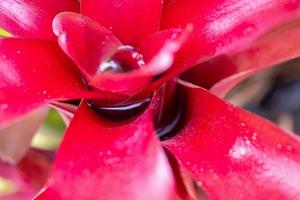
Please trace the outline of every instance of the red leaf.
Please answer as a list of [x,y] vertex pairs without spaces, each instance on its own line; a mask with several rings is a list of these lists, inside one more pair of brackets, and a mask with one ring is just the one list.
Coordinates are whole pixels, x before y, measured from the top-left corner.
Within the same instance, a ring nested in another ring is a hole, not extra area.
[[110,58],[117,50],[122,44],[110,31],[96,22],[82,15],[75,13],[68,12],[64,12],[56,16],[53,22],[53,29],[54,33],[58,36],[58,41],[60,46],[63,50],[77,65],[81,71],[85,76],[88,80],[96,74],[100,64]]
[[187,99],[187,104],[184,125],[179,134],[163,143],[176,157],[184,167],[188,169],[198,182],[210,195],[214,199],[294,199],[298,197],[300,193],[299,185],[300,181],[300,143],[299,139],[293,137],[266,120],[235,107],[219,99],[200,88],[186,88]]
[[237,73],[222,80],[217,83],[211,88],[211,92],[221,97],[225,96],[232,88],[242,81],[250,76],[259,72],[267,68],[274,66],[279,63],[287,61],[300,56],[300,42],[299,38],[300,32],[300,20],[297,20],[281,26],[277,28],[271,32],[258,39],[250,48],[246,50],[228,58],[228,62],[224,64],[219,63],[219,67],[228,68],[234,67]]
[[81,0],[81,5],[82,13],[87,16],[95,20],[102,25],[103,25],[112,30],[113,33],[125,44],[134,45],[138,45],[141,40],[147,36],[156,32],[159,28],[162,5],[162,0],[125,0],[121,1],[103,0]]
[[278,0],[274,1],[266,0],[257,0],[249,2],[248,0],[205,0],[201,1],[197,0],[178,0],[173,2],[164,9],[162,17],[162,25],[163,29],[175,27],[184,27],[188,24],[192,24],[194,29],[188,42],[178,56],[177,61],[172,69],[172,74],[178,74],[198,63],[205,61],[215,56],[224,54],[228,55],[232,55],[250,46],[253,41],[263,34],[269,31],[280,24],[285,23],[300,16],[300,2],[292,0]]
[[188,31],[182,31],[179,29],[172,29],[157,33],[145,39],[139,47],[140,53],[145,54],[146,64],[140,69],[133,69],[132,71],[124,73],[97,73],[99,66],[105,61],[111,58],[121,46],[121,44],[113,34],[105,28],[88,18],[78,14],[72,13],[62,13],[55,18],[53,27],[54,31],[59,38],[59,43],[62,48],[77,64],[87,79],[88,84],[102,91],[111,92],[126,95],[131,95],[142,89],[151,81],[152,77],[161,73],[169,69],[173,62],[175,53],[179,50],[182,44],[186,39]]
[[230,56],[222,55],[221,55],[199,64],[193,67],[181,75],[181,79],[194,84],[208,89],[209,88],[216,83],[221,80],[232,75],[234,75],[239,72],[237,72],[237,66],[232,63],[231,58]]
[[67,132],[57,155],[54,171],[50,179],[48,184],[37,199],[96,199],[100,198],[109,200],[118,199],[138,200],[168,199],[175,199],[175,187],[172,172],[163,151],[159,145],[155,135],[155,131],[152,124],[152,117],[150,109],[139,117],[130,122],[124,123],[117,123],[106,120],[92,110],[83,102],[74,117]]
[[48,100],[64,100],[84,97],[89,95],[85,88],[80,75],[73,63],[67,58],[56,44],[50,41],[28,40],[30,39],[1,38],[0,41],[0,98],[0,123],[13,119],[25,113],[42,105]]
[[165,8],[171,4],[171,3],[175,1],[173,0],[163,0],[163,8]]
[[79,12],[79,3],[75,0],[51,1],[53,0],[1,0],[0,5],[0,27],[3,28],[7,31],[16,36],[34,38],[55,39],[54,35],[51,28],[52,21],[55,15],[63,11],[68,11]]
[[[184,74],[183,79],[197,85],[207,88],[211,87],[211,92],[221,97],[225,96],[232,88],[245,79],[265,69],[285,61],[298,57],[300,54],[300,45],[298,37],[300,33],[300,20],[296,20],[280,26],[258,38],[248,49],[233,55],[227,55],[220,56],[206,62],[200,64],[194,67]],[[211,76],[207,76],[208,73]]]
[[[267,0],[253,2],[250,7],[247,0],[240,1],[234,0],[217,0],[211,1],[180,0],[168,2],[163,11],[162,22],[162,29],[168,29],[174,27],[178,28],[189,27],[193,30],[188,40],[176,55],[175,62],[169,70],[162,74],[160,78],[149,85],[143,93],[151,93],[158,87],[172,78],[177,77],[183,72],[199,63],[204,63],[191,72],[193,78],[193,82],[198,82],[207,84],[207,79],[209,83],[216,81],[235,72],[236,68],[230,65],[230,61],[223,55],[231,56],[251,46],[252,42],[261,36],[267,33],[277,26],[295,19],[300,16],[300,3],[290,0],[271,1]],[[209,60],[216,57],[221,59]],[[270,43],[276,44],[271,39]],[[280,52],[284,54],[284,50]],[[294,55],[290,54],[286,57]]]
[[[108,73],[98,74],[91,80],[91,84],[98,88],[109,90],[115,92],[124,93],[132,96],[136,94],[139,97],[143,98],[153,92],[156,88],[161,86],[161,83],[151,87],[153,84],[148,85],[153,78],[154,77],[163,73],[164,72],[169,70],[173,63],[176,54],[180,49],[186,40],[190,32],[191,31],[187,29],[182,31],[178,29],[169,29],[152,35],[144,40],[141,44],[139,48],[140,51],[145,54],[146,62],[145,66],[140,69],[134,70],[127,73]],[[148,90],[140,92],[146,88],[146,86]]]

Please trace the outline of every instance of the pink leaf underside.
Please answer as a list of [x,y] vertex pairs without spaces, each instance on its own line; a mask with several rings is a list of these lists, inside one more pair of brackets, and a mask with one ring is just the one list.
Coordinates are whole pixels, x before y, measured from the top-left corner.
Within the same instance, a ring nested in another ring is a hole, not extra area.
[[43,200],[58,199],[71,199],[75,200],[96,199],[102,199],[109,200],[120,199],[131,200],[176,199],[175,186],[173,175],[163,151],[156,138],[152,122],[152,115],[150,109],[139,117],[129,122],[123,123],[119,123],[108,121],[93,111],[83,102],[74,117],[67,131],[62,144],[57,154],[54,170],[48,184],[42,192],[36,199]]
[[[300,12],[300,2],[292,0],[278,0],[274,1],[268,0],[257,0],[249,2],[248,0],[206,0],[202,1],[194,0],[178,0],[176,1],[171,1],[163,10],[161,25],[162,29],[177,28],[181,28],[185,27],[189,24],[193,26],[193,30],[188,40],[177,55],[174,65],[170,69],[162,78],[156,81],[151,85],[149,90],[159,86],[168,79],[178,76],[182,72],[195,65],[209,60],[214,57],[221,55],[233,55],[249,47],[256,39],[277,26],[295,19],[299,18]],[[211,76],[205,74],[201,76]]]
[[192,174],[197,181],[199,185],[203,187],[213,199],[279,199],[297,199],[300,194],[299,183],[300,185],[300,146],[299,139],[294,137],[273,125],[271,122],[242,110],[217,98],[204,89],[198,88],[186,88],[187,102],[184,125],[181,131],[174,137],[164,142],[164,146],[174,154],[181,164],[184,167]]
[[38,190],[32,187],[32,186],[19,169],[15,165],[7,164],[9,163],[0,162],[0,176],[5,179],[10,181],[17,189],[17,191],[12,191],[12,193],[10,194],[0,195],[0,199],[7,200],[26,200],[31,199]]
[[31,38],[53,39],[54,41],[55,37],[51,28],[52,21],[56,14],[65,11],[79,12],[79,3],[75,0],[54,1],[52,0],[1,0],[0,5],[0,28],[2,28],[9,32],[15,36]]
[[88,97],[94,95],[87,91],[86,90],[79,73],[73,63],[69,60],[55,43],[50,41],[44,41],[27,39],[5,38],[0,38],[0,96],[0,124],[5,125],[5,122],[15,119],[25,113],[41,106],[48,100],[64,100],[75,99],[83,97]]
[[13,185],[15,191],[10,194],[0,195],[0,199],[7,200],[25,200],[32,199],[34,196],[45,182],[49,173],[50,169],[50,160],[44,152],[38,151],[31,149],[21,161],[16,165],[12,165],[4,162],[0,162],[0,176],[10,181]]
[[95,20],[100,24],[111,30],[124,44],[133,46],[138,45],[140,41],[146,37],[158,31],[161,17],[162,4],[162,0],[126,0],[122,1],[100,0],[81,0],[81,8],[82,14],[87,16]]
[[44,108],[40,108],[42,109],[37,109],[25,115],[19,120],[14,123],[10,124],[7,126],[0,129],[0,159],[9,163],[14,164],[21,160],[27,152],[29,150],[32,138],[42,123],[45,118],[47,114],[48,109]]
[[[88,18],[78,14],[66,12],[60,14],[55,18],[53,26],[54,31],[59,39],[59,43],[62,48],[72,59],[78,66],[86,78],[88,83],[92,86],[103,91],[118,93],[119,94],[129,96],[143,88],[151,81],[152,77],[169,69],[172,64],[174,58],[174,54],[178,51],[180,47],[187,37],[188,31],[182,31],[179,29],[172,29],[156,33],[144,39],[138,49],[141,54],[145,56],[146,64],[143,68],[134,70],[126,73],[100,73],[98,72],[100,64],[110,59],[122,45],[120,41],[107,29],[96,22]],[[76,28],[77,32],[73,32]]]

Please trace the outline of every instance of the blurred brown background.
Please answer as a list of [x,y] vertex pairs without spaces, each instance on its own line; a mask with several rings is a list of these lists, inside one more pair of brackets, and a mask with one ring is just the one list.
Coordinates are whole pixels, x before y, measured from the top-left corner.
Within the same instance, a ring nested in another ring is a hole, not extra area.
[[300,58],[297,58],[260,73],[253,77],[244,81],[231,92],[226,97],[229,101],[250,111],[267,118],[276,123],[284,129],[300,135]]

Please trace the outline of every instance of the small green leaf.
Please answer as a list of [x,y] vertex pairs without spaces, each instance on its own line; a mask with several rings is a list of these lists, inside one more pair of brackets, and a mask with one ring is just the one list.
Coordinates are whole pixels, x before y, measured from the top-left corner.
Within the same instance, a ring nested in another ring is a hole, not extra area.
[[16,186],[9,180],[2,177],[0,177],[0,197],[3,196],[10,195],[14,194],[17,190]]
[[56,150],[60,143],[62,138],[62,135],[57,134],[55,130],[44,127],[40,128],[36,135],[33,138],[31,144],[32,147],[45,150]]
[[50,109],[50,110],[47,117],[45,121],[45,126],[50,129],[54,129],[60,133],[62,133],[64,130],[66,126],[65,125],[65,124],[60,115],[55,109]]
[[0,29],[0,36],[9,37],[13,35],[11,34],[5,30],[1,28]]
[[52,109],[51,108],[47,116],[43,125],[37,132],[33,138],[31,145],[33,147],[46,150],[54,150],[57,148],[61,141],[63,134],[65,130],[66,126],[63,120],[60,115],[56,110]]

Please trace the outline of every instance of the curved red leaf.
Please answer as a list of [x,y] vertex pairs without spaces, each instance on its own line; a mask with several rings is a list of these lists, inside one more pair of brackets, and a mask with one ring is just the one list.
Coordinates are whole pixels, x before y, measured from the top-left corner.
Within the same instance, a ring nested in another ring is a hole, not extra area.
[[[192,31],[184,45],[176,55],[175,61],[171,68],[167,71],[158,79],[153,82],[144,90],[143,95],[146,93],[151,93],[158,87],[172,78],[177,77],[183,72],[192,67],[198,63],[203,63],[195,70],[191,72],[194,80],[202,83],[202,80],[216,81],[235,72],[234,66],[230,66],[230,62],[225,55],[230,56],[247,48],[259,37],[276,27],[299,17],[300,13],[300,3],[289,0],[272,1],[266,0],[249,3],[249,1],[225,0],[203,1],[188,0],[169,1],[163,11],[162,24],[162,29],[174,27],[181,28],[186,26]],[[227,67],[218,67],[220,63]],[[209,60],[219,55],[218,59]],[[202,66],[210,65],[204,69]],[[266,22],[266,18],[271,19]],[[287,57],[295,54],[291,53]],[[281,37],[279,33],[277,37]],[[271,56],[267,59],[271,60]],[[214,66],[211,70],[210,66]],[[274,34],[271,31],[270,35]],[[276,11],[281,14],[278,15]]]
[[300,179],[300,143],[299,139],[294,137],[278,128],[268,121],[233,106],[208,93],[206,90],[198,88],[186,88],[187,102],[184,125],[179,134],[163,143],[176,157],[184,167],[188,169],[202,187],[210,194],[213,199],[293,199],[298,198],[300,191],[299,187]]
[[212,57],[224,54],[228,55],[232,55],[246,48],[258,37],[280,24],[285,23],[300,16],[300,2],[292,0],[278,0],[274,1],[268,0],[257,0],[249,2],[248,0],[205,0],[201,1],[195,0],[178,0],[172,2],[163,10],[162,21],[162,28],[183,27],[188,24],[192,24],[194,29],[189,40],[181,52],[173,69],[173,74],[179,73],[198,63],[202,62]]
[[[267,34],[260,38],[248,49],[233,56],[227,57],[228,63],[219,63],[218,67],[225,68],[235,68],[235,73],[237,73],[222,80],[213,85],[210,91],[215,94],[221,97],[225,96],[233,87],[250,76],[270,67],[275,66],[280,63],[287,61],[300,56],[300,42],[299,38],[300,32],[300,20],[296,20],[280,27]],[[195,74],[195,72],[191,72]]]
[[153,93],[153,90],[161,85],[161,83],[153,87],[149,91],[151,92],[146,92],[145,89],[149,84],[155,76],[158,76],[169,70],[173,63],[176,54],[187,39],[190,30],[169,29],[152,35],[144,40],[138,48],[145,57],[146,64],[142,68],[125,73],[103,73],[98,74],[91,80],[91,84],[100,89],[105,90],[127,94],[135,98],[141,97],[143,98],[148,95]]
[[96,74],[100,64],[110,58],[117,50],[122,44],[110,31],[96,22],[80,14],[69,12],[63,12],[56,16],[53,22],[53,30],[57,37],[58,35],[58,41],[60,46],[63,50],[77,65],[86,78],[88,80]]
[[55,19],[53,25],[54,32],[58,35],[59,43],[62,48],[77,64],[85,76],[89,85],[102,91],[117,93],[123,95],[132,95],[143,88],[151,81],[152,77],[161,73],[169,69],[173,62],[175,53],[179,50],[182,44],[186,39],[188,31],[182,31],[179,29],[172,29],[157,33],[148,37],[143,41],[138,50],[140,50],[145,59],[146,63],[142,68],[122,73],[106,73],[98,72],[101,64],[111,58],[119,49],[122,45],[114,35],[110,31],[88,18],[78,14],[72,13],[61,13]]
[[130,122],[122,123],[113,122],[103,118],[98,114],[92,110],[83,101],[70,125],[56,158],[56,162],[53,173],[48,184],[37,199],[79,199],[105,199],[109,200],[118,199],[132,200],[175,199],[175,186],[172,172],[163,151],[159,145],[155,135],[155,131],[152,122],[152,117],[150,109],[139,117]]
[[63,11],[68,11],[79,12],[79,3],[75,0],[51,1],[53,0],[1,0],[0,5],[0,27],[5,29],[7,31],[16,36],[34,38],[55,39],[54,35],[51,28],[52,21],[55,15]]
[[84,97],[90,95],[86,90],[79,73],[73,63],[71,62],[54,42],[25,39],[5,38],[1,38],[0,43],[0,124],[12,119],[44,104],[46,100],[65,100]]
[[81,0],[81,9],[83,14],[95,20],[102,25],[103,25],[110,29],[124,44],[137,45],[145,37],[158,31],[159,27],[161,14],[162,4],[162,0],[125,0],[121,1],[103,0]]
[[[300,19],[282,25],[263,35],[256,40],[250,47],[243,51],[233,55],[227,55],[219,56],[213,59],[195,66],[185,73],[182,77],[185,80],[202,87],[208,88],[212,87],[211,92],[221,97],[225,96],[227,92],[239,83],[248,77],[268,68],[285,61],[298,57],[300,54],[300,45],[298,37],[300,33]],[[210,77],[206,75],[210,73]]]

